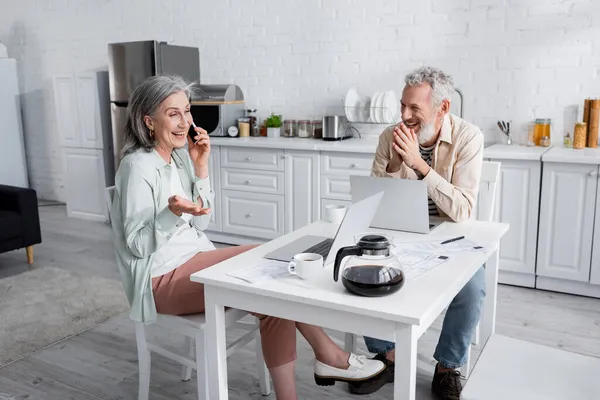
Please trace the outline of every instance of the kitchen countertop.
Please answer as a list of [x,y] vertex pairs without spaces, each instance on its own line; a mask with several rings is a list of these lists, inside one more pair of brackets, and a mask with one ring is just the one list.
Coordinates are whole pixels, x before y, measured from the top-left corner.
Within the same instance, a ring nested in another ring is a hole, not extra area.
[[543,162],[557,162],[570,163],[585,164],[600,165],[600,148],[593,148],[575,149],[559,147],[553,147],[547,152],[543,154],[542,159]]
[[[310,151],[323,151],[374,154],[378,143],[378,136],[373,135],[361,138],[352,138],[339,141],[325,141],[317,139],[303,138],[288,138],[284,137],[276,138],[259,137],[235,138],[211,137],[211,143],[215,146],[225,146],[278,149],[288,149]],[[592,149],[588,148],[580,150],[571,149],[560,147],[551,147],[527,146],[516,144],[510,145],[485,143],[484,158],[492,159],[519,160],[565,162],[600,165],[600,149]]]
[[231,138],[211,137],[211,144],[215,146],[227,146],[244,147],[301,150],[316,151],[327,151],[350,152],[374,154],[377,148],[378,140],[378,136],[371,136],[363,138],[351,138],[339,141],[326,141],[317,139],[305,138],[291,138],[285,137],[273,138],[263,137]]
[[484,158],[514,160],[524,160],[539,161],[543,155],[551,149],[550,147],[528,146],[514,144],[510,145],[504,144],[495,144],[484,149]]

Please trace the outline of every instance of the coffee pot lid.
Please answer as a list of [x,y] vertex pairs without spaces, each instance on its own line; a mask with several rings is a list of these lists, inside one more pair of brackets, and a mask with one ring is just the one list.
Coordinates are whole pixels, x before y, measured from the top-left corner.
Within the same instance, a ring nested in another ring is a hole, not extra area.
[[361,237],[358,242],[357,245],[364,249],[369,250],[382,250],[386,249],[390,247],[390,242],[386,236],[375,234],[368,234]]

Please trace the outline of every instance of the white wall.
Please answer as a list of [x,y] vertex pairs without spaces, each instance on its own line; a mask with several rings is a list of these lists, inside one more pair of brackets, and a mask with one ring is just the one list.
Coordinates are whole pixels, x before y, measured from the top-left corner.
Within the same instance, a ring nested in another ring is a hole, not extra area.
[[565,107],[581,104],[586,96],[600,95],[600,0],[424,0],[414,1],[374,0],[203,0],[104,0],[23,1],[0,0],[0,41],[6,43],[12,56],[19,60],[21,90],[24,95],[24,126],[33,187],[45,198],[64,200],[63,168],[56,130],[51,89],[51,76],[56,73],[107,69],[107,42],[153,39],[200,47],[203,83],[233,82],[241,86],[249,106],[258,108],[262,116],[274,111],[283,113],[284,117],[311,118],[335,111],[347,89],[355,84],[364,93],[391,88],[400,93],[404,74],[424,62],[440,67],[451,73],[466,96],[465,116],[479,125],[489,140],[500,138],[494,121],[511,118],[517,132],[535,117],[551,117],[556,128],[554,142],[562,142]]

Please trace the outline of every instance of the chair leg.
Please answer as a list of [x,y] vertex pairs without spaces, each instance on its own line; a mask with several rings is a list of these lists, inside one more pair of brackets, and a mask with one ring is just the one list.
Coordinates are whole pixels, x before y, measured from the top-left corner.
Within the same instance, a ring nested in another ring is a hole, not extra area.
[[138,400],[148,400],[149,396],[151,361],[151,355],[147,346],[144,323],[140,322],[135,322],[136,339],[137,343],[138,359],[139,377]]
[[208,400],[208,381],[206,372],[207,366],[207,360],[205,354],[205,340],[203,331],[198,330],[195,335],[196,368],[197,378],[197,382],[198,400]]
[[356,353],[356,335],[351,333],[345,333],[345,339],[344,350],[349,353]]
[[28,264],[32,264],[34,263],[34,259],[33,246],[27,246],[26,249],[27,258]]
[[[257,329],[255,338],[256,348],[257,371],[259,382],[260,391],[263,396],[268,396],[271,392],[271,388],[270,375],[265,363],[262,350],[262,346],[260,333]],[[256,319],[255,322],[257,326],[261,325],[259,319]]]
[[[191,337],[187,336],[185,336],[185,344],[187,351],[188,355],[192,358],[194,358],[195,351],[194,348],[194,341]],[[182,381],[189,381],[191,378],[192,372],[192,368],[184,365],[182,371]]]

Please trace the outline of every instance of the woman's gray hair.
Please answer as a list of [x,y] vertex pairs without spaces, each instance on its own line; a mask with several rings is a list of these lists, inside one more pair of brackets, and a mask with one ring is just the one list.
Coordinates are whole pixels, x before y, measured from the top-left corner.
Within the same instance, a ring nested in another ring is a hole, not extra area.
[[135,89],[131,97],[127,110],[127,120],[124,129],[124,145],[122,151],[122,156],[132,153],[141,148],[149,153],[156,145],[156,140],[150,135],[150,131],[144,121],[144,116],[154,116],[160,104],[169,96],[180,91],[184,91],[189,99],[191,96],[194,83],[189,83],[178,76],[157,75],[147,79]]
[[446,99],[450,101],[455,90],[452,77],[441,70],[430,66],[422,66],[409,73],[405,78],[406,85],[413,86],[423,83],[428,83],[432,89],[432,96],[433,106],[437,107]]

